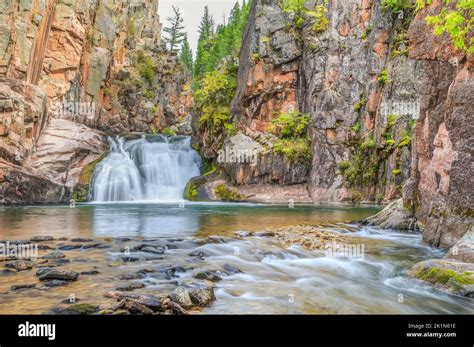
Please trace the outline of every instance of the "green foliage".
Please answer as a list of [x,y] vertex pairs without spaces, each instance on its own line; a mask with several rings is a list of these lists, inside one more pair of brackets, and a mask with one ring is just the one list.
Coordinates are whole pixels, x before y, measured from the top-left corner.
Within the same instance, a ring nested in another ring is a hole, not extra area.
[[366,106],[367,102],[367,101],[366,97],[364,93],[361,93],[359,102],[357,102],[354,106],[354,111],[356,112],[360,112],[362,108]]
[[398,144],[398,148],[402,148],[405,147],[410,146],[412,141],[412,137],[410,133],[406,132],[402,138],[401,142]]
[[195,77],[194,90],[198,89],[200,80],[208,73],[216,70],[225,58],[231,58],[236,61],[239,55],[242,39],[250,8],[249,1],[241,6],[237,2],[230,14],[227,25],[220,25],[215,28],[214,20],[210,14],[206,5],[199,29],[199,38],[196,59],[194,66],[194,79]]
[[181,64],[189,71],[193,71],[193,53],[191,47],[190,47],[187,35],[185,35],[181,48],[180,56],[179,56]]
[[289,15],[293,22],[294,26],[298,29],[302,29],[305,22],[305,17],[311,18],[314,22],[312,26],[312,31],[316,34],[318,34],[326,31],[329,25],[329,19],[327,18],[328,8],[327,10],[328,0],[324,0],[322,4],[316,4],[313,10],[307,8],[307,0],[283,0],[280,2],[280,6],[285,13]]
[[[474,28],[474,19],[473,15],[474,11],[474,0],[458,0],[454,9],[448,9],[447,7],[451,2],[451,0],[443,0],[445,5],[442,9],[440,15],[428,16],[426,20],[428,24],[433,26],[435,34],[439,36],[447,33],[451,39],[456,49],[470,54],[474,54],[474,37],[472,37],[472,32]],[[418,9],[432,2],[432,0],[418,0]]]
[[166,136],[175,136],[177,135],[175,131],[169,127],[164,129],[163,128],[162,134]]
[[382,8],[385,10],[390,11],[393,13],[398,13],[401,11],[406,11],[414,8],[414,4],[412,0],[382,0]]
[[329,25],[329,19],[327,18],[328,8],[327,10],[328,0],[325,0],[323,4],[316,5],[315,9],[316,10],[307,12],[307,14],[311,17],[313,17],[315,21],[312,27],[312,31],[317,34],[318,34],[322,33],[326,31]]
[[362,126],[360,121],[359,121],[351,128],[355,133],[359,133],[361,130]]
[[258,61],[262,60],[262,58],[260,54],[258,53],[253,53],[251,56],[251,60],[254,62],[258,62]]
[[241,194],[234,190],[229,188],[224,184],[220,184],[214,191],[215,195],[220,199],[227,202],[239,202],[244,200],[246,198],[241,195]]
[[127,27],[128,35],[130,36],[134,36],[135,34],[135,23],[133,18],[129,18],[127,23]]
[[312,157],[311,140],[306,137],[304,138],[288,138],[280,139],[275,142],[273,146],[273,153],[283,155],[293,164],[308,164],[312,162]]
[[401,170],[399,169],[394,169],[396,170],[392,170],[392,174],[393,176],[397,176],[401,174]]
[[378,78],[378,83],[383,86],[386,85],[389,80],[388,73],[388,71],[387,70],[383,70],[380,74]]
[[399,115],[391,114],[388,117],[388,125],[390,129],[394,127],[392,126],[395,126],[396,122],[400,117]]
[[270,131],[279,136],[283,138],[297,138],[302,137],[307,135],[307,130],[311,119],[310,115],[297,112],[293,112],[291,113],[280,113],[278,117],[277,117],[271,121]]
[[174,13],[173,17],[168,17],[167,20],[170,24],[170,26],[164,28],[163,31],[168,35],[164,37],[164,41],[168,46],[170,51],[175,51],[184,40],[185,36],[184,29],[184,24],[183,26],[184,20],[181,11],[177,7],[173,6],[172,7]]
[[155,66],[154,66],[152,58],[143,51],[139,51],[135,57],[134,60],[134,66],[137,70],[140,76],[150,85],[152,85],[155,75]]
[[153,90],[149,89],[144,92],[145,99],[146,98],[150,100],[153,100],[155,98],[155,94]]
[[342,161],[338,163],[338,167],[340,174],[344,174],[348,168],[349,169],[351,167],[351,163],[348,161]]
[[225,131],[225,126],[230,122],[230,105],[234,95],[236,87],[236,77],[228,74],[227,70],[218,71],[216,70],[205,75],[201,82],[201,87],[196,93],[196,98],[197,108],[200,112],[199,126],[202,131],[208,129],[211,135],[219,134]]
[[187,200],[192,201],[196,201],[198,198],[199,193],[198,191],[199,187],[196,185],[192,184],[188,184],[186,187],[184,194],[184,198]]
[[371,139],[368,139],[361,144],[361,149],[365,150],[366,149],[375,149],[376,147],[376,143],[374,139],[370,138]]

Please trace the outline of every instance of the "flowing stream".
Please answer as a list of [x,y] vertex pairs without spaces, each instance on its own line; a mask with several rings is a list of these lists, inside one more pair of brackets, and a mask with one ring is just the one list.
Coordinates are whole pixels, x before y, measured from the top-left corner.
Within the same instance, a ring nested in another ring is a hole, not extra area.
[[159,135],[126,142],[123,138],[109,139],[110,153],[97,167],[92,178],[90,200],[96,202],[143,201],[157,201],[166,202],[177,201],[183,198],[185,186],[190,179],[200,175],[201,160],[197,152],[192,149],[190,137],[167,137]]

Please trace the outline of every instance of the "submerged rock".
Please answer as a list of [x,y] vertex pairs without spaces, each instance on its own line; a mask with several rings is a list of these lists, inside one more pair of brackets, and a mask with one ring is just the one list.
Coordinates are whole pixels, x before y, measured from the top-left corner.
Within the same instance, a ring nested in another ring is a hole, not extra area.
[[23,271],[28,270],[33,268],[34,263],[30,261],[22,260],[18,260],[14,261],[5,263],[5,267],[12,269],[14,269],[17,271]]
[[140,282],[133,282],[135,283],[130,283],[124,286],[118,287],[115,289],[118,291],[132,291],[136,289],[140,289],[145,287],[145,284],[144,284]]
[[62,252],[58,250],[57,250],[43,256],[42,259],[60,259],[65,258],[65,254]]
[[213,282],[217,282],[222,280],[222,279],[216,272],[212,271],[203,271],[196,273],[194,277],[196,279],[203,280],[207,280]]
[[59,280],[56,279],[48,281],[44,284],[44,287],[49,288],[53,288],[67,285],[69,282],[65,280]]
[[23,284],[19,285],[15,285],[11,286],[11,290],[14,291],[19,291],[27,289],[31,289],[36,287],[36,284]]
[[29,239],[31,240],[29,241],[34,242],[45,242],[52,241],[55,239],[51,236],[35,236]]
[[100,306],[86,303],[77,303],[79,304],[74,304],[66,308],[54,308],[53,311],[55,314],[72,315],[88,315],[96,313],[100,310]]
[[59,280],[72,281],[77,280],[78,276],[79,278],[79,273],[73,271],[69,271],[50,268],[43,268],[38,270],[36,274],[39,278],[41,281],[54,280]]
[[225,264],[223,267],[223,268],[227,273],[232,274],[242,273],[242,271],[236,267],[230,264]]

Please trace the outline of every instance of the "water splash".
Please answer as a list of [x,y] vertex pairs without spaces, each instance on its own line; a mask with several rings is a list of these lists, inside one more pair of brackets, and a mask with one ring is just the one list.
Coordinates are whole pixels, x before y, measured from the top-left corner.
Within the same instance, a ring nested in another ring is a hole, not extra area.
[[192,178],[200,175],[201,160],[197,152],[192,149],[190,137],[167,137],[159,135],[153,137],[130,141],[126,141],[122,138],[109,138],[110,154],[96,167],[91,183],[91,189],[89,200],[96,202],[145,201],[175,202],[182,199],[187,182]]

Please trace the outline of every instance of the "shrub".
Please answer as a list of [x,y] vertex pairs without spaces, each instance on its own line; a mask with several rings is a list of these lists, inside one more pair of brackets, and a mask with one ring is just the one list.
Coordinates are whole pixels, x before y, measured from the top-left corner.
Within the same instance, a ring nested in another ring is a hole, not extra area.
[[169,127],[167,128],[165,128],[162,132],[163,135],[168,136],[175,136],[177,135],[175,131]]
[[387,70],[383,70],[380,74],[378,78],[378,83],[382,85],[382,86],[387,84],[388,80],[389,80],[388,76],[388,72]]
[[281,136],[283,138],[296,138],[308,135],[307,134],[307,130],[311,119],[309,115],[296,112],[289,113],[280,113],[278,117],[277,117],[271,121],[270,131],[277,135]]
[[273,152],[276,154],[284,155],[291,163],[296,164],[310,164],[312,160],[312,154],[311,141],[307,138],[302,138],[298,139],[281,139],[275,142],[273,146]]
[[229,188],[224,184],[220,184],[214,191],[215,195],[220,199],[224,201],[231,202],[239,202],[244,200],[245,199],[241,194],[234,190]]

